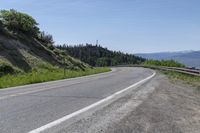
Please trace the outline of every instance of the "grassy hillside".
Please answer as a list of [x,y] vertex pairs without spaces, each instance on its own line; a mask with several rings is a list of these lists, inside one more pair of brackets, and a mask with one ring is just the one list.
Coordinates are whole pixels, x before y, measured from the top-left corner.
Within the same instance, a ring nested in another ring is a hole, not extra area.
[[[11,66],[16,70],[25,72],[30,71],[35,68],[38,69],[38,68],[53,67],[64,67],[64,64],[67,68],[76,69],[83,69],[88,66],[87,65],[65,54],[65,53],[58,49],[53,47],[49,47],[42,44],[42,43],[35,39],[25,36],[16,36],[14,35],[8,36],[4,34],[0,33],[0,64],[5,64]],[[64,63],[65,60],[65,64]]]
[[[10,72],[29,72],[35,69],[49,69],[58,67],[60,68],[65,67],[68,69],[79,70],[83,70],[89,66],[80,61],[69,56],[64,52],[63,51],[58,49],[53,46],[53,41],[51,36],[47,35],[46,36],[44,32],[37,31],[37,35],[34,34],[24,30],[25,29],[15,28],[18,26],[25,26],[19,23],[20,24],[16,24],[15,25],[16,21],[21,21],[16,18],[11,21],[9,18],[9,22],[7,19],[10,13],[10,19],[12,14],[25,15],[14,10],[8,11],[2,10],[4,11],[1,11],[0,22],[0,75],[6,74]],[[6,14],[3,17],[2,12]]]
[[138,64],[144,61],[144,59],[131,54],[128,54],[120,52],[108,50],[107,48],[104,48],[100,46],[87,44],[86,45],[68,46],[64,45],[58,46],[56,47],[62,50],[67,51],[65,52],[73,57],[80,59],[80,60],[89,64],[92,66],[111,66],[127,64]]

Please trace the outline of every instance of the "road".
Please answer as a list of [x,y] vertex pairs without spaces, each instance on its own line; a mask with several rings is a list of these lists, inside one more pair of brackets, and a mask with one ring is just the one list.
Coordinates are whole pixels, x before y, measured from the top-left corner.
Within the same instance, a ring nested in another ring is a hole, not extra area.
[[122,90],[151,76],[152,76],[153,72],[152,70],[143,68],[112,68],[112,72],[111,72],[78,78],[56,81],[44,83],[29,85],[18,87],[4,89],[0,90],[0,133],[24,133],[32,131],[45,125],[61,118],[67,115],[71,114],[88,106],[108,97],[113,94]]

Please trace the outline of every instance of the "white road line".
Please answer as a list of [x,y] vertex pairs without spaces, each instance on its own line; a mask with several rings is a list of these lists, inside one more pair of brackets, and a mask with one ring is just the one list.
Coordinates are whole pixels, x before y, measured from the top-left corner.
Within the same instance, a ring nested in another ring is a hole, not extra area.
[[132,85],[122,90],[115,93],[110,96],[108,96],[108,97],[97,102],[84,108],[73,113],[65,116],[48,124],[36,129],[29,132],[27,133],[40,133],[46,130],[56,126],[70,119],[71,118],[72,118],[91,109],[96,107],[101,104],[106,102],[112,99],[116,96],[121,94],[126,91],[130,89],[146,82],[152,78],[156,75],[155,71],[152,75]]

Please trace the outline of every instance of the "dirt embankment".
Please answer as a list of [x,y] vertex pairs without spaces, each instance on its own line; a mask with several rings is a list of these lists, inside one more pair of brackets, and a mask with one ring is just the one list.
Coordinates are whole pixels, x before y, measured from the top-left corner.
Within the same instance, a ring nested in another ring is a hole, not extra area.
[[[83,69],[89,66],[78,60],[71,57],[64,53],[60,50],[56,48],[52,45],[47,45],[43,44],[37,40],[25,35],[11,35],[9,36],[5,34],[1,33],[0,34],[0,65],[5,64],[15,68],[17,68],[23,71],[27,72],[32,70],[33,68],[48,67],[48,65],[55,66],[63,67],[64,66],[70,68],[78,68]],[[65,60],[65,63],[62,61]]]

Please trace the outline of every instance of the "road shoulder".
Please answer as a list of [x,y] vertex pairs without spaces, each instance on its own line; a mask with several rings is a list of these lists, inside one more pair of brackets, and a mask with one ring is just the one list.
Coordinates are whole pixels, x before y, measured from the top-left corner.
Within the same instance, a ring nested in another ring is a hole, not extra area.
[[104,132],[126,133],[132,132],[137,133],[145,132],[152,133],[156,133],[160,132],[165,133],[199,133],[200,131],[200,92],[195,88],[180,81],[176,81],[176,83],[171,82],[167,77],[160,77],[158,80],[159,84],[155,87],[155,91],[137,108],[128,115],[122,119],[119,123],[114,124],[113,128],[109,128]]
[[92,133],[98,133],[103,132],[108,133],[127,133],[132,132],[136,133],[147,132],[153,133],[157,132],[168,133],[178,133],[183,132],[188,133],[198,133],[200,130],[200,92],[191,86],[178,82],[175,84],[169,81],[167,77],[158,74],[156,77],[149,82],[139,87],[135,90],[133,90],[125,96],[118,99],[102,109],[98,110],[91,114],[76,121],[59,131],[59,133],[71,132],[76,133],[81,133],[85,132]]

